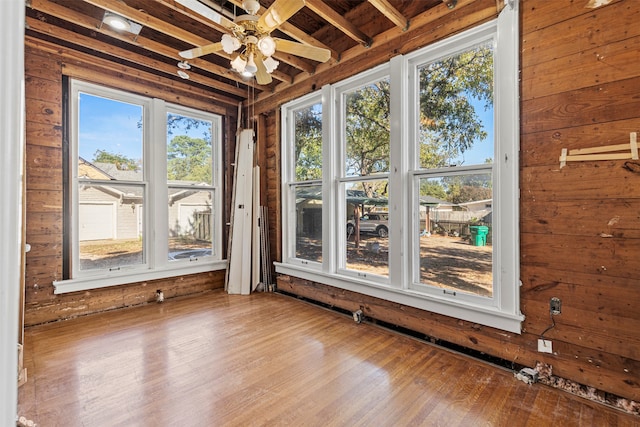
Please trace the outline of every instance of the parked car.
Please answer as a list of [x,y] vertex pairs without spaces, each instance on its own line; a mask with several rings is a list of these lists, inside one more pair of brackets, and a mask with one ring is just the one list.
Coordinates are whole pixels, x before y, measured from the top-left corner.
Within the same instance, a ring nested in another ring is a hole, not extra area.
[[[388,237],[388,214],[384,213],[370,213],[360,218],[359,225],[361,234],[364,233],[375,234],[383,238]],[[347,236],[351,236],[355,231],[355,224],[354,220],[349,220],[347,223]]]

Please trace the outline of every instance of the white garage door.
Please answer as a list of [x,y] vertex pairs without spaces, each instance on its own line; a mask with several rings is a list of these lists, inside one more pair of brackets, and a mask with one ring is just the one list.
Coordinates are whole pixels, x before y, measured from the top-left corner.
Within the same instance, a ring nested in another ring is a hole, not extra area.
[[115,226],[114,222],[115,214],[115,204],[110,204],[83,203],[79,205],[79,241],[110,239],[115,238]]

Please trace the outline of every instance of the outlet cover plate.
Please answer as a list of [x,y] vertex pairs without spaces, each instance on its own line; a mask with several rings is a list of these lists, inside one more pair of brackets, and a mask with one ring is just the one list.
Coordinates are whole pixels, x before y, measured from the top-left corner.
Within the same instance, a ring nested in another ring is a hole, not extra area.
[[552,341],[550,340],[538,339],[538,351],[544,353],[551,353],[553,352],[552,347]]

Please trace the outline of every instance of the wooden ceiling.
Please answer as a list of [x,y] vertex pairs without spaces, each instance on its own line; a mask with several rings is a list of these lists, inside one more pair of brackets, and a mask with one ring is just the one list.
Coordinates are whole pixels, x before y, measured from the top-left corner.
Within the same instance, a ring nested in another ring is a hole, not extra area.
[[[229,30],[186,8],[174,0],[27,0],[27,36],[48,41],[67,48],[97,56],[130,67],[192,85],[219,94],[222,101],[231,104],[246,100],[250,93],[257,99],[264,99],[283,91],[321,71],[326,72],[346,57],[363,56],[378,43],[389,43],[389,38],[399,36],[411,29],[412,23],[437,9],[440,16],[456,8],[455,0],[306,0],[305,6],[274,32],[275,36],[329,49],[332,59],[323,64],[288,54],[276,53],[275,58],[280,62],[270,85],[258,86],[254,79],[247,81],[231,69],[229,62],[232,56],[222,52],[187,61],[193,67],[187,71],[190,79],[184,80],[178,76],[179,51],[220,41],[222,35]],[[121,15],[143,27],[138,35],[126,32],[118,32],[101,22],[106,11]],[[241,6],[241,0],[198,0],[203,4],[232,18],[245,13]],[[261,0],[261,15],[274,0]],[[461,0],[461,4],[472,2]]]

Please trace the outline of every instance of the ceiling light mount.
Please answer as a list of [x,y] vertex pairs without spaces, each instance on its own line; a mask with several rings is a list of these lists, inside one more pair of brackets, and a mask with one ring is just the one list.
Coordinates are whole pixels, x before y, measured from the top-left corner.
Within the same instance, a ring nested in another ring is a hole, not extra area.
[[457,4],[457,0],[442,0],[445,5],[446,5],[448,9],[453,9],[455,8]]
[[102,23],[117,31],[125,31],[137,35],[141,32],[142,26],[137,23],[117,14],[110,12],[106,11],[102,19]]

